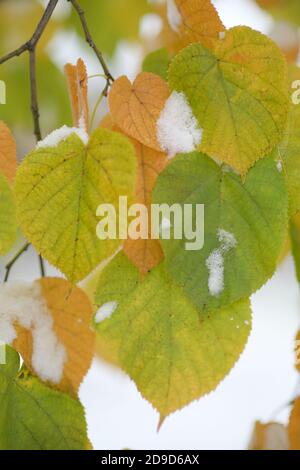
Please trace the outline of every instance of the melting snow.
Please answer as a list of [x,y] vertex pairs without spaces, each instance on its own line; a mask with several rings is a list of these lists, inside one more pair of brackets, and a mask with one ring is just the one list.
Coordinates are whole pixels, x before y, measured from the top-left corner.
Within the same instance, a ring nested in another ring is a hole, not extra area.
[[88,143],[89,137],[87,133],[84,128],[80,127],[79,128],[75,127],[69,127],[65,125],[60,128],[55,130],[42,140],[37,143],[37,148],[41,148],[54,147],[58,145],[62,141],[67,139],[70,135],[75,134],[80,138],[85,146]]
[[161,147],[168,155],[170,159],[178,153],[184,153],[194,151],[200,143],[202,138],[202,130],[199,128],[198,123],[187,101],[185,94],[174,91],[167,100],[163,109],[157,122],[157,136]]
[[209,272],[208,281],[208,287],[209,291],[212,296],[217,296],[223,291],[224,287],[224,254],[229,251],[236,246],[237,242],[235,237],[232,233],[228,232],[223,229],[219,229],[217,236],[221,246],[217,249],[213,250],[209,256],[206,261],[206,266]]
[[106,303],[100,307],[95,316],[95,321],[97,324],[110,317],[116,309],[118,305],[119,304],[115,301],[111,301]]
[[59,383],[63,375],[64,364],[67,358],[67,354],[64,347],[57,338],[53,330],[53,319],[47,307],[46,302],[42,296],[40,285],[37,282],[32,284],[15,282],[3,284],[0,288],[0,339],[7,344],[12,344],[17,337],[17,333],[15,327],[15,322],[32,333],[33,346],[31,362],[33,369],[40,378],[45,381],[50,381],[54,383]]
[[167,0],[167,13],[168,21],[171,27],[175,32],[179,32],[179,28],[182,23],[182,19],[179,11],[176,4],[176,0]]

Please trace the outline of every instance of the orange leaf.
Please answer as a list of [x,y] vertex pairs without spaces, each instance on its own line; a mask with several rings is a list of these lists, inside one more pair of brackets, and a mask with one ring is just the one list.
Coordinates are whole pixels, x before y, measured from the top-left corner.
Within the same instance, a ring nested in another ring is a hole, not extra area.
[[68,81],[69,93],[71,102],[73,121],[74,127],[81,127],[81,121],[83,120],[86,130],[88,130],[88,81],[86,67],[82,59],[78,59],[76,66],[71,64],[66,64],[64,69]]
[[219,33],[226,31],[211,0],[167,0],[167,15],[169,27],[173,32],[173,49],[177,51],[192,43],[199,42],[208,48],[213,48],[216,42],[219,38]]
[[134,139],[133,144],[135,145],[138,162],[138,176],[136,198],[136,203],[143,204],[148,208],[148,227],[149,239],[139,239],[135,240],[128,238],[124,244],[124,252],[133,264],[139,269],[142,274],[146,273],[159,263],[163,258],[163,253],[160,244],[158,240],[151,239],[151,219],[150,215],[151,195],[158,175],[165,167],[168,161],[167,157],[165,154],[149,148]]
[[[78,388],[89,368],[95,351],[95,335],[90,326],[92,321],[93,311],[91,303],[85,293],[79,287],[74,287],[67,281],[61,278],[44,278],[37,281],[40,285],[42,297],[46,303],[47,307],[53,318],[53,330],[58,340],[65,348],[67,356],[64,366],[63,372],[63,376],[57,388],[65,392],[76,395]],[[16,330],[18,335],[13,344],[14,348],[21,354],[28,368],[33,371],[31,361],[32,363],[33,341],[31,331],[24,328],[19,325],[15,325]]]
[[16,173],[17,165],[16,146],[14,138],[11,132],[4,122],[0,122],[0,171],[7,177],[10,182],[12,182],[14,178]]
[[288,433],[290,445],[290,450],[300,450],[300,398],[298,398],[294,403],[290,416],[288,427]]
[[295,364],[296,368],[300,373],[300,332],[299,330],[296,337],[295,346]]
[[109,94],[109,105],[113,121],[124,133],[145,145],[159,151],[161,150],[156,135],[156,123],[170,93],[167,83],[160,77],[154,74],[145,72],[138,75],[138,76],[132,85],[127,77],[123,76],[116,80],[113,85]]
[[265,424],[260,423],[262,422],[256,421],[253,433],[249,447],[249,450],[288,450],[288,435],[286,427],[280,423],[272,422]]

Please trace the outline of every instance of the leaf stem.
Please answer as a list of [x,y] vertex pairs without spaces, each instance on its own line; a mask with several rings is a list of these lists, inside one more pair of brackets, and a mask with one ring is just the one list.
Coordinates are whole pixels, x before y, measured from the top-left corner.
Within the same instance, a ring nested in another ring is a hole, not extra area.
[[5,275],[4,282],[7,282],[12,268],[16,262],[21,256],[24,252],[26,252],[30,245],[30,243],[27,243],[20,248],[20,249],[12,259],[5,267],[6,271]]
[[103,96],[107,96],[107,93],[110,86],[114,79],[104,59],[102,54],[96,45],[89,30],[86,19],[84,10],[81,7],[76,0],[68,0],[73,6],[79,17],[85,37],[86,41],[95,53],[100,63],[106,78],[106,85],[103,91]]
[[101,102],[104,96],[103,92],[102,92],[99,97],[97,101],[93,110],[93,111],[90,122],[90,130],[94,129],[93,128],[94,120],[95,122],[96,113]]

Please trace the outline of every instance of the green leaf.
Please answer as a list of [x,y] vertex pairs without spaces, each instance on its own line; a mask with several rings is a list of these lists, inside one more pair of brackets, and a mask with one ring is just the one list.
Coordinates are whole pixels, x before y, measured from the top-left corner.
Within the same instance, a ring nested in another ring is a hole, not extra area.
[[49,388],[23,369],[19,370],[20,363],[18,353],[6,346],[6,364],[0,366],[0,393],[2,397],[0,412],[0,450],[82,450],[86,448],[87,442],[87,437],[84,411],[80,403],[65,394]]
[[204,234],[204,247],[197,251],[187,251],[185,245],[188,240],[162,239],[161,241],[166,260],[166,267],[173,279],[182,286],[185,292],[200,310],[212,309],[228,305],[239,299],[249,296],[265,283],[274,272],[287,232],[287,217],[288,201],[287,192],[283,175],[277,170],[275,161],[270,157],[260,160],[249,172],[244,183],[238,175],[230,171],[228,167],[222,168],[204,154],[196,152],[177,156],[158,177],[153,196],[153,203],[181,204],[204,204],[205,213]]
[[148,54],[145,58],[143,62],[142,69],[145,72],[153,73],[157,75],[166,80],[167,80],[167,76],[170,60],[168,52],[166,48],[162,48]]
[[292,249],[292,253],[294,260],[295,267],[297,276],[298,282],[300,282],[300,213],[298,213],[291,219],[290,224],[290,233]]
[[[282,165],[282,170],[287,182],[289,197],[290,215],[293,216],[300,208],[300,193],[299,189],[300,185],[300,104],[294,104],[291,96],[287,123],[282,140],[274,151],[273,154],[279,166]],[[289,66],[289,74],[290,88],[293,94],[292,83],[296,80],[300,80],[300,69],[294,65]]]
[[12,247],[12,246],[15,241],[17,232],[16,211],[15,201],[14,196],[10,187],[8,181],[4,175],[0,172],[0,255],[2,256],[6,254]]
[[116,208],[118,221],[119,196],[128,196],[128,205],[134,197],[136,178],[136,160],[133,147],[128,139],[117,133],[98,128],[91,136],[86,147],[75,133],[55,147],[37,149],[27,156],[18,169],[15,186],[19,221],[25,235],[43,257],[64,273],[71,282],[75,283],[87,276],[102,260],[110,256],[119,247],[120,241],[112,239],[98,240],[96,233],[98,220],[96,216],[97,207],[102,203],[111,204]]
[[[164,266],[160,265],[147,275],[144,281],[137,284],[137,269],[121,254],[101,273],[97,289],[96,300],[98,305],[111,301],[118,301],[118,306],[110,318],[96,324],[99,350],[105,358],[122,368],[135,382],[140,392],[159,412],[162,419],[171,413],[215,389],[218,384],[232,368],[243,350],[250,331],[251,315],[249,302],[244,300],[225,309],[206,314],[198,311],[184,295],[179,287],[170,281],[164,270]],[[119,297],[119,282],[124,293],[127,285],[127,296]],[[124,263],[127,263],[126,276],[124,274]],[[111,289],[108,295],[108,285]]]
[[243,174],[260,158],[271,152],[280,139],[286,122],[288,105],[286,63],[278,47],[267,37],[247,27],[236,27],[227,31],[224,39],[219,41],[213,53],[199,44],[193,44],[179,53],[172,62],[169,71],[169,84],[174,90],[185,93],[195,115],[203,129],[203,138],[200,149],[212,157],[227,163]]

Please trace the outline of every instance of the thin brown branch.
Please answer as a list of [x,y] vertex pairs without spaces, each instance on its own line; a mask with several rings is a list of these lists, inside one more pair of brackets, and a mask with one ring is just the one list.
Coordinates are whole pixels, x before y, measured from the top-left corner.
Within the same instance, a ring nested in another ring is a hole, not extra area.
[[104,59],[102,54],[96,45],[89,30],[86,19],[84,11],[76,0],[68,0],[73,6],[79,17],[84,33],[86,41],[95,53],[100,63],[106,78],[106,85],[103,91],[103,95],[106,96],[109,88],[114,79]]
[[0,65],[4,63],[14,57],[20,56],[22,54],[26,51],[34,50],[45,29],[49,21],[58,2],[58,0],[50,0],[41,19],[36,28],[31,38],[25,43],[15,50],[0,58]]
[[16,254],[13,258],[5,267],[6,271],[5,275],[4,282],[7,282],[12,268],[16,262],[27,249],[28,249],[30,245],[31,244],[27,243],[25,245],[21,247],[21,248]]
[[[36,28],[31,38],[25,43],[15,50],[0,58],[0,65],[15,57],[19,56],[28,50],[29,54],[30,87],[31,101],[31,109],[33,118],[34,132],[37,141],[42,139],[40,124],[40,117],[37,94],[36,65],[36,47],[45,29],[48,24],[57,5],[58,0],[50,0],[41,19]],[[15,256],[11,262],[6,267],[6,272],[4,282],[8,280],[11,268],[23,253],[26,251],[30,244],[26,244]],[[43,258],[39,254],[39,260],[41,275],[43,278],[45,275],[45,270]]]
[[40,116],[38,102],[37,94],[36,73],[36,58],[35,49],[31,49],[29,52],[29,61],[30,81],[31,103],[31,108],[33,119],[34,129],[34,133],[37,141],[40,141],[42,139],[40,125],[40,119],[39,121]]

